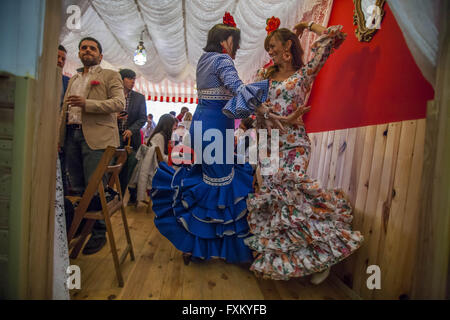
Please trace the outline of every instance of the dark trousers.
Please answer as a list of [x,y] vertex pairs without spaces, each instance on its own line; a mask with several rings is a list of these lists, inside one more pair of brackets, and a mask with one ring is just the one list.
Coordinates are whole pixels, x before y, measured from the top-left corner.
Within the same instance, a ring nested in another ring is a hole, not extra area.
[[[122,196],[124,196],[126,189],[135,167],[136,167],[137,164],[136,153],[138,151],[133,148],[131,153],[127,155],[127,159],[120,173],[119,174],[119,179],[121,187]],[[130,194],[130,199],[136,200],[137,190],[134,188],[129,187],[128,189]],[[121,143],[120,148],[123,149],[125,148],[126,142],[125,143],[121,137]]]
[[63,189],[64,195],[67,195],[68,193],[68,189],[69,185],[68,184],[68,180],[67,176],[68,176],[67,170],[65,153],[63,148],[61,148],[61,150],[58,155],[59,155],[61,171],[62,182],[63,184]]
[[[99,162],[102,157],[105,150],[92,150],[88,145],[85,140],[83,133],[81,129],[76,129],[68,128],[66,134],[66,139],[64,145],[65,157],[67,167],[69,174],[72,190],[77,194],[82,195],[87,185]],[[96,220],[92,230],[92,238],[101,237],[105,237],[106,228],[104,220]]]

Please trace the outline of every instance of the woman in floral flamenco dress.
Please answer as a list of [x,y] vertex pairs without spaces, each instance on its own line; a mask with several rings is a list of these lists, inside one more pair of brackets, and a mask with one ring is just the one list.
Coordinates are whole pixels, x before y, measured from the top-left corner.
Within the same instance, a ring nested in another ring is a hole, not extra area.
[[[279,167],[273,175],[264,175],[261,188],[257,193],[249,195],[247,202],[249,213],[247,218],[252,236],[244,241],[254,252],[255,259],[250,268],[257,276],[277,280],[284,280],[313,274],[311,281],[316,284],[322,282],[328,275],[331,266],[346,258],[360,246],[363,238],[359,231],[351,231],[352,209],[342,192],[337,190],[326,190],[306,175],[311,150],[310,141],[303,125],[285,126],[287,132],[280,134],[279,153]],[[268,22],[269,34],[265,41],[265,48],[274,62],[274,66],[258,71],[259,79],[270,79],[269,94],[266,103],[270,105],[273,112],[282,116],[287,116],[305,105],[313,81],[331,53],[340,46],[346,35],[340,31],[343,26],[332,26],[328,28],[309,22],[301,22],[294,27],[296,34],[286,28],[278,29],[280,19],[272,17]],[[314,57],[307,64],[303,64],[302,57],[303,53],[298,38],[306,28],[320,36],[312,46]],[[275,23],[275,27],[269,27]]]

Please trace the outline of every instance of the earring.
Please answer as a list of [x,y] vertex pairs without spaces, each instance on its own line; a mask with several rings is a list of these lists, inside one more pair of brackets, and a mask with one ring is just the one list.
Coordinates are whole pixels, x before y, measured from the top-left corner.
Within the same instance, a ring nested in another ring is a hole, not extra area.
[[292,56],[291,55],[289,52],[285,52],[284,54],[283,52],[283,60],[288,61],[290,61]]
[[223,46],[222,49],[222,53],[227,54],[228,52]]

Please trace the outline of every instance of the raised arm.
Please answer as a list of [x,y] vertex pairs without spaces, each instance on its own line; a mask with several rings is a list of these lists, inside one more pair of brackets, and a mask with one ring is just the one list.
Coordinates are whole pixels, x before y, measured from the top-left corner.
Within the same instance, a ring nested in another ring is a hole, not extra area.
[[300,22],[296,25],[294,27],[295,32],[298,37],[302,34],[305,29],[307,29],[317,34],[317,35],[321,35],[326,29],[325,27],[320,25],[313,22],[309,22],[303,21],[301,22]]
[[315,23],[300,22],[293,28],[299,37],[305,29],[309,30],[319,35],[319,37],[312,46],[313,58],[302,67],[302,76],[304,77],[304,81],[298,83],[305,86],[305,90],[309,90],[311,83],[315,78],[327,59],[333,51],[339,47],[346,38],[346,33],[341,32],[342,26],[331,26],[327,28],[324,27]]

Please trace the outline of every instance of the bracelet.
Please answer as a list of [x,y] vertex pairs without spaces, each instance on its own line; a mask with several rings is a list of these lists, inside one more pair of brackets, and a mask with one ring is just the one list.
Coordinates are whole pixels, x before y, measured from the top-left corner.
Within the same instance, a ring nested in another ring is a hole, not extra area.
[[314,23],[314,21],[310,21],[308,25],[308,30],[311,31],[312,31],[311,28]]

